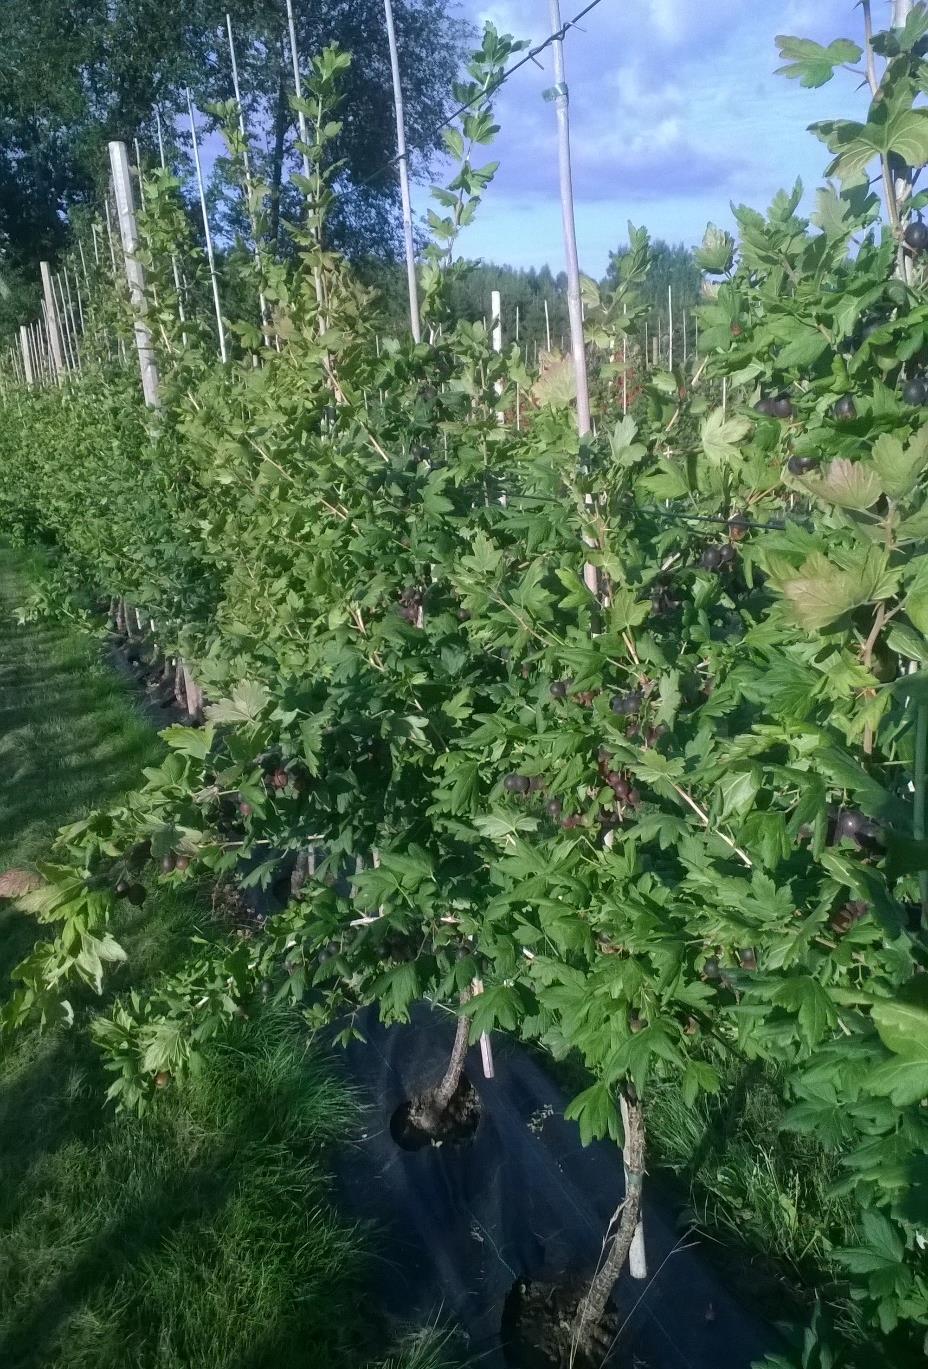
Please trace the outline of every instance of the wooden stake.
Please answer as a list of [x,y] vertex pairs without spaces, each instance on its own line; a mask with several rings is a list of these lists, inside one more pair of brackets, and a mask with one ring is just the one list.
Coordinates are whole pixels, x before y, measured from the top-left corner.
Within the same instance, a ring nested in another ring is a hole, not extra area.
[[198,186],[202,218],[219,341],[221,359],[223,364],[227,364],[228,358],[212,236],[209,222],[204,183],[199,153],[198,139],[191,93],[189,87],[186,91],[196,178]]
[[59,383],[62,383],[67,366],[65,359],[60,328],[49,263],[42,260],[40,267],[45,309],[45,314],[55,375]]
[[30,350],[28,329],[26,325],[19,325],[19,337],[23,369],[27,386],[33,387],[35,383],[35,375]]
[[546,297],[544,303],[545,322],[546,332],[546,348],[549,355],[551,351],[551,333],[550,326],[549,305]]
[[137,256],[139,241],[128,157],[125,142],[110,141],[109,150],[117,211],[127,279],[134,320],[134,332],[145,404],[151,408],[157,408],[160,403],[158,368],[147,320],[147,308],[144,270]]

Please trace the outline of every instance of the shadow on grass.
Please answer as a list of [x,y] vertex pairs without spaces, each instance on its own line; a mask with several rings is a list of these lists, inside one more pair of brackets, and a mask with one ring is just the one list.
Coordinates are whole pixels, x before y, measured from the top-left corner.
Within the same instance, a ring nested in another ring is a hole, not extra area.
[[[225,1044],[210,1046],[203,1073],[182,1088],[171,1082],[143,1117],[117,1117],[103,1102],[108,1079],[86,1029],[90,1016],[108,1006],[84,988],[71,993],[77,1024],[71,1032],[21,1031],[0,1052],[0,1366],[4,1369],[197,1369],[355,1369],[376,1346],[371,1309],[363,1303],[361,1240],[331,1209],[324,1149],[347,1130],[354,1111],[350,1100],[307,1053],[298,1024],[282,1019],[242,1024]],[[25,597],[22,576],[9,552],[0,554],[0,871],[48,855],[57,828],[127,791],[163,750],[129,689],[99,664],[99,644],[62,628],[8,626],[11,606]],[[210,923],[203,891],[191,886],[155,889],[141,910],[121,907],[113,929],[130,958],[107,982],[107,995],[139,988],[179,963],[194,927]],[[31,949],[43,928],[9,906],[0,910],[0,986]]]

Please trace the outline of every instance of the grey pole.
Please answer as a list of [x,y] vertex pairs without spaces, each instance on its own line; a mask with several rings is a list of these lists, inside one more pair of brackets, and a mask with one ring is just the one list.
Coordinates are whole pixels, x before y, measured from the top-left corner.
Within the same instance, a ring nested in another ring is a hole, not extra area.
[[227,364],[228,358],[215,260],[212,235],[209,222],[204,183],[199,153],[198,139],[191,93],[188,87],[187,99],[196,176],[198,185],[201,211],[217,326],[222,364]]
[[392,77],[397,138],[397,159],[400,183],[411,329],[415,343],[421,342],[421,330],[412,219],[408,159],[405,132],[404,107],[393,11],[392,0],[384,0],[386,22]]
[[239,81],[236,52],[233,35],[231,16],[227,11],[226,22],[235,100],[237,105],[239,129],[243,145],[243,166],[244,170],[246,206],[252,231],[253,251],[259,284],[259,304],[264,344],[266,348],[270,346],[270,339],[266,328],[268,321],[268,313],[267,304],[261,280],[262,269],[261,256],[255,211],[253,205],[253,189],[247,131]]

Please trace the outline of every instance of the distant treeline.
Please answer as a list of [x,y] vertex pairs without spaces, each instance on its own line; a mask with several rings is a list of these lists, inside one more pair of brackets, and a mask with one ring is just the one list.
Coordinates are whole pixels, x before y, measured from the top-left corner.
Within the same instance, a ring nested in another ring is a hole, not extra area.
[[[472,322],[490,320],[492,291],[499,290],[501,297],[503,334],[506,345],[515,340],[517,313],[519,341],[528,347],[530,355],[546,347],[549,325],[552,348],[561,348],[569,336],[565,272],[555,275],[547,265],[537,269],[522,269],[476,261],[452,284],[451,299],[454,316]],[[671,246],[660,240],[652,244],[653,262],[648,283],[642,294],[649,307],[648,334],[662,339],[661,350],[666,350],[668,307],[668,286],[672,288],[676,345],[682,340],[683,317],[687,315],[688,341],[692,336],[693,311],[698,303],[702,276],[690,250],[682,245]],[[408,318],[405,271],[399,264],[368,263],[363,269],[364,277],[381,292],[391,324],[399,330],[406,326]],[[611,257],[602,283],[612,284],[627,248],[621,246]],[[548,322],[546,326],[545,302],[548,306]]]

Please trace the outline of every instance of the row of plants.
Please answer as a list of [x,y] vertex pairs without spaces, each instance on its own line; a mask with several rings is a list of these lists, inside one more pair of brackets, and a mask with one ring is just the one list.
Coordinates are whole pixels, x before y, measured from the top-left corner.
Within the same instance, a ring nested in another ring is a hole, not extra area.
[[[596,433],[577,436],[570,367],[529,375],[517,349],[495,353],[483,325],[451,321],[446,303],[456,241],[494,176],[492,97],[515,42],[489,28],[454,99],[471,105],[445,137],[457,169],[429,216],[433,239],[420,273],[429,343],[378,342],[377,301],[324,242],[340,168],[329,159],[347,56],[331,48],[316,58],[303,109],[311,127],[299,266],[283,268],[260,251],[261,186],[253,188],[260,249],[232,254],[245,299],[266,298],[271,317],[231,320],[236,355],[217,366],[208,327],[179,314],[172,256],[195,290],[200,266],[170,173],[146,182],[145,265],[163,388],[158,412],[142,410],[134,373],[98,346],[78,379],[59,391],[8,393],[0,422],[0,504],[5,529],[59,549],[62,590],[145,608],[134,648],[162,678],[177,655],[192,662],[208,700],[205,724],[168,727],[169,756],[125,803],[63,830],[42,887],[23,902],[50,930],[21,967],[3,1025],[68,1017],[71,984],[100,989],[107,968],[125,955],[109,929],[118,899],[202,873],[267,886],[294,872],[286,905],[243,940],[191,946],[190,962],[148,994],[126,997],[93,1024],[119,1106],[144,1109],[165,1082],[180,1084],[230,1021],[282,999],[349,1039],[364,1005],[397,1022],[421,999],[452,1006],[462,1022],[448,1075],[412,1103],[417,1125],[429,1132],[464,1087],[462,1042],[498,1028],[582,1061],[592,1080],[567,1108],[585,1140],[608,1136],[624,1146],[628,1187],[606,1258],[552,1341],[552,1363],[592,1344],[638,1225],[650,1088],[672,1079],[688,1104],[719,1088],[718,1053],[776,1063],[788,1093],[787,1125],[840,1157],[841,1191],[858,1209],[856,1239],[829,1249],[830,1266],[857,1305],[870,1359],[898,1365],[920,1357],[928,1323],[924,1261],[928,1072],[926,767],[928,763],[928,619],[925,246],[912,174],[928,161],[927,7],[919,3],[904,26],[856,44],[780,40],[788,74],[815,85],[865,58],[873,97],[865,120],[816,126],[834,157],[810,221],[798,215],[803,187],[778,195],[766,214],[737,207],[738,241],[711,227],[697,257],[706,277],[697,375],[652,373],[630,412],[621,411],[621,341],[636,336],[650,256],[647,234],[634,229],[613,290],[584,283]],[[102,269],[86,338],[117,310]],[[826,1363],[830,1352],[810,1330],[801,1363]],[[885,207],[867,181],[875,158],[884,165]],[[242,146],[229,110],[230,166],[241,170]]]

